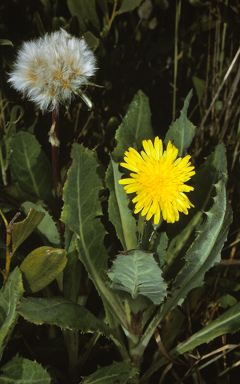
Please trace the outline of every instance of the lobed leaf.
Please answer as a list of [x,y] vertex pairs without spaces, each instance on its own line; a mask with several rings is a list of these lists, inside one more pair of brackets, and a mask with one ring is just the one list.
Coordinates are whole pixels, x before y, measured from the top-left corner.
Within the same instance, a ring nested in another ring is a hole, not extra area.
[[125,251],[132,249],[137,248],[137,241],[136,230],[137,232],[136,222],[133,216],[132,211],[128,208],[129,202],[129,198],[126,193],[122,185],[117,182],[121,179],[122,174],[118,171],[118,165],[112,160],[106,175],[106,187],[110,190],[109,205],[109,218],[115,227],[117,235]]
[[17,302],[23,294],[24,291],[22,282],[22,278],[21,273],[17,266],[9,276],[7,280],[4,284],[0,292],[0,359],[13,330],[18,318],[18,313],[16,312],[16,308]]
[[104,367],[99,369],[88,377],[83,377],[84,380],[80,384],[116,384],[114,383],[123,384],[127,384],[128,380],[132,378],[138,374],[137,368],[129,361],[125,361],[123,362],[114,362],[109,366]]
[[34,293],[39,291],[51,283],[62,271],[65,267],[67,262],[66,251],[62,249],[56,249],[51,247],[43,246],[32,251],[23,261],[20,266],[23,275],[24,287],[28,293]]
[[161,271],[153,257],[153,254],[138,250],[133,250],[119,255],[118,255],[111,269],[107,273],[111,281],[111,287],[115,290],[122,290],[130,293],[133,299],[136,299],[139,295],[143,295],[152,301],[156,305],[160,304],[166,296],[167,285],[163,280]]
[[1,384],[18,384],[22,383],[27,384],[51,384],[51,377],[47,371],[43,369],[43,367],[35,361],[31,361],[21,357],[19,358],[15,358],[10,361],[1,368],[2,374],[0,374],[0,380]]
[[149,139],[153,140],[154,137],[151,125],[151,114],[148,97],[141,91],[139,91],[134,97],[121,124],[117,130],[115,137],[118,143],[112,154],[113,159],[116,163],[122,161],[124,156],[124,152],[130,147],[134,146],[139,151],[142,147],[142,141]]

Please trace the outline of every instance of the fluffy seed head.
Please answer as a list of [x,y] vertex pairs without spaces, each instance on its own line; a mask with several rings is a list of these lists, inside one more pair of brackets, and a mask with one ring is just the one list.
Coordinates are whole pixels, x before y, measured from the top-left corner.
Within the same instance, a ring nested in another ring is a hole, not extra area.
[[88,84],[88,79],[93,76],[96,70],[96,60],[94,55],[85,43],[84,39],[80,39],[71,36],[62,29],[60,31],[52,33],[33,41],[25,42],[19,50],[13,70],[10,74],[9,81],[14,88],[26,96],[44,111],[52,111],[59,102],[68,106],[76,95],[81,95],[83,87]]

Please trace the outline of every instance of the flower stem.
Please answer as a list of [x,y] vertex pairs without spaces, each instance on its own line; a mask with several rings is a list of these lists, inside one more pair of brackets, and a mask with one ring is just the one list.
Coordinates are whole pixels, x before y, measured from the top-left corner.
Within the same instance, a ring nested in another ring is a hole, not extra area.
[[[52,125],[50,130],[48,134],[49,136],[49,142],[51,143],[52,149],[52,167],[53,181],[55,193],[56,197],[57,205],[58,218],[60,218],[62,205],[62,191],[60,174],[59,159],[59,152],[60,142],[58,137],[59,133],[59,104],[58,102],[52,112]],[[60,226],[61,236],[63,239],[63,233],[64,231],[63,224],[60,220]]]

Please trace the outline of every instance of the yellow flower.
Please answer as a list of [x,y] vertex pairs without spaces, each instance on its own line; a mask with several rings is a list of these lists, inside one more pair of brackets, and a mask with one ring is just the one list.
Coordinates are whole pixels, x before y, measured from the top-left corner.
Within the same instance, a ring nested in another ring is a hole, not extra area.
[[119,181],[120,184],[127,184],[124,188],[127,193],[136,193],[136,197],[131,201],[136,204],[134,213],[141,212],[142,217],[146,215],[146,219],[150,220],[154,214],[154,224],[158,226],[162,212],[163,219],[169,223],[173,223],[179,220],[179,211],[188,214],[188,209],[193,206],[184,192],[189,192],[194,188],[184,184],[195,174],[194,167],[189,163],[190,157],[189,155],[183,158],[176,159],[179,150],[169,141],[166,151],[163,152],[163,143],[157,136],[153,144],[151,140],[143,140],[143,147],[145,151],[141,151],[141,155],[134,149],[130,147],[125,153],[124,159],[126,163],[121,163],[122,166],[134,172],[130,174],[131,178],[126,178]]

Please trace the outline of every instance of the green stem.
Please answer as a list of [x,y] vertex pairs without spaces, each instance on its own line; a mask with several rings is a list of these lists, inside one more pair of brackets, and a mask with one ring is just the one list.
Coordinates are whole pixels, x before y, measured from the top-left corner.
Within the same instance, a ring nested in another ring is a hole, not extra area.
[[69,377],[71,381],[71,383],[76,384],[78,383],[78,378],[77,380],[78,374],[78,359],[79,339],[79,332],[78,330],[74,330],[66,329],[67,330],[62,330],[66,346],[67,346],[69,361]]

